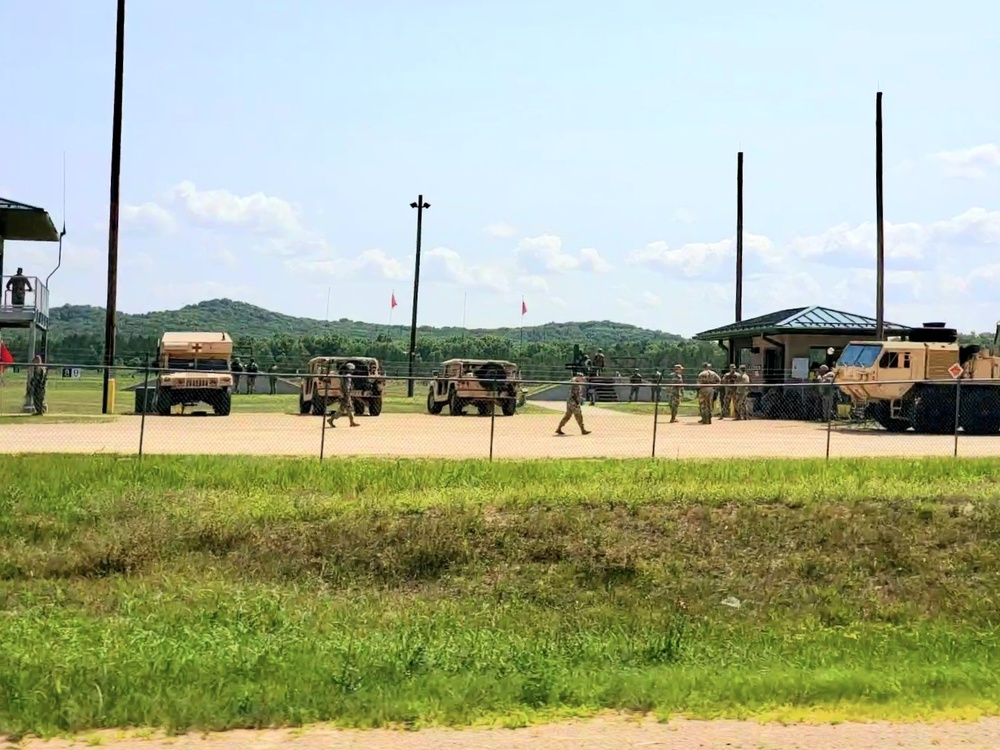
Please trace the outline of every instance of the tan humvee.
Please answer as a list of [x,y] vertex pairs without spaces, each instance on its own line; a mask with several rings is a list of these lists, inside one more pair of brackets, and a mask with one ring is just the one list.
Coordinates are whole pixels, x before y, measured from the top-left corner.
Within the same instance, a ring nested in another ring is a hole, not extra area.
[[866,413],[888,431],[902,432],[912,427],[917,433],[950,434],[956,427],[956,397],[958,401],[957,425],[966,432],[980,434],[1000,432],[1000,360],[988,350],[976,345],[962,345],[958,343],[956,331],[935,323],[912,329],[899,338],[880,342],[867,341],[851,342],[843,351],[835,367],[835,384],[856,403],[866,404]]
[[385,381],[384,374],[377,359],[370,357],[351,357],[329,356],[312,358],[309,362],[306,375],[301,382],[299,408],[301,414],[311,413],[319,415],[324,414],[329,405],[337,403],[342,396],[341,377],[348,363],[353,364],[355,369],[352,374],[352,399],[356,415],[363,415],[366,411],[372,416],[379,416],[382,410]]
[[163,334],[158,344],[155,366],[157,368],[155,408],[158,415],[169,415],[173,406],[203,403],[211,407],[215,414],[225,416],[230,415],[233,379],[230,369],[233,342],[229,335],[223,332],[168,332]]
[[503,415],[510,416],[515,413],[518,403],[520,381],[517,364],[499,360],[452,359],[442,363],[441,371],[430,381],[427,398],[428,413],[440,414],[447,403],[451,415],[461,415],[467,405],[474,405],[480,415],[491,414],[494,405],[499,405]]

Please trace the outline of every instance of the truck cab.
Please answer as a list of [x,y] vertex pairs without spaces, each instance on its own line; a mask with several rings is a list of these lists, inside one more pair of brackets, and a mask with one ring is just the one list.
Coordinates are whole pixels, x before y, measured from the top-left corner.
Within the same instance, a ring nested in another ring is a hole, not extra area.
[[155,365],[157,371],[155,404],[156,412],[163,416],[169,415],[175,405],[189,405],[203,403],[210,407],[216,415],[226,416],[230,415],[233,378],[229,367],[234,343],[228,334],[223,332],[168,332],[163,334],[158,344]]

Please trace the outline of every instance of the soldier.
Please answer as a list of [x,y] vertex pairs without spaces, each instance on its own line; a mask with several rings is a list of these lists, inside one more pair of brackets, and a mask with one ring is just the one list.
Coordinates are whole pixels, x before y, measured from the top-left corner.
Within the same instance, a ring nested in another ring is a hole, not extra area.
[[247,385],[247,394],[251,394],[255,393],[255,387],[257,375],[259,372],[259,368],[254,358],[251,357],[246,369]]
[[563,428],[569,421],[571,417],[575,418],[583,435],[590,434],[590,431],[585,429],[582,412],[583,392],[583,388],[584,378],[578,374],[574,374],[566,404],[566,411],[559,424],[556,431],[556,435],[565,435]]
[[277,395],[277,381],[278,377],[277,372],[278,368],[277,364],[273,364],[269,369],[268,373],[269,389],[269,395]]
[[737,382],[738,376],[735,364],[730,364],[729,369],[721,378],[722,387],[720,390],[720,419],[724,418],[732,413],[732,407],[734,392],[733,385]]
[[682,365],[676,364],[673,369],[673,373],[670,377],[669,382],[669,404],[671,416],[670,420],[671,424],[677,422],[677,415],[684,388],[683,371],[684,369]]
[[16,271],[16,274],[9,279],[6,285],[6,291],[11,292],[11,305],[15,307],[23,307],[25,303],[25,298],[26,292],[34,292],[28,279],[23,273],[23,269],[19,267]]
[[593,359],[593,364],[597,375],[601,375],[606,365],[606,359],[602,349],[598,349]]
[[706,362],[703,366],[703,369],[697,377],[698,389],[699,409],[701,416],[700,424],[711,424],[712,419],[713,399],[715,394],[716,386],[721,383],[721,378],[712,368],[711,364]]
[[832,419],[834,399],[835,398],[834,385],[835,373],[830,371],[828,366],[824,364],[819,368],[819,385],[821,397],[823,421],[829,422]]
[[46,411],[45,399],[46,395],[47,375],[47,368],[43,365],[41,356],[35,356],[29,373],[28,386],[28,394],[34,409],[34,415],[43,415]]
[[738,386],[734,390],[733,396],[737,420],[745,420],[749,419],[748,402],[750,379],[746,371],[746,365],[741,365],[737,374],[735,382]]
[[653,401],[656,403],[660,402],[663,378],[661,371],[657,370],[654,374],[651,391]]
[[243,365],[238,357],[232,361],[231,367],[231,371],[233,378],[233,394],[239,393],[241,375],[244,370]]
[[640,386],[642,382],[642,378],[639,369],[635,368],[630,378],[631,387],[628,402],[638,402],[639,398]]
[[351,427],[359,426],[355,420],[355,415],[352,396],[352,387],[353,373],[356,366],[352,363],[347,363],[341,373],[340,381],[341,387],[341,397],[338,405],[330,414],[328,418],[328,423],[331,428],[335,427],[335,420],[339,417],[341,412],[347,415]]

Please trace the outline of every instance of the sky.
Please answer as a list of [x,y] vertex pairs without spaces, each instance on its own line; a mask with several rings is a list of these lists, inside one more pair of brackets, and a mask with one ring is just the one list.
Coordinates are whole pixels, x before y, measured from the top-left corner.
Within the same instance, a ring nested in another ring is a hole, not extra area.
[[[417,195],[432,205],[424,212],[419,323],[433,325],[512,326],[559,321],[614,320],[686,335],[733,321],[737,151],[745,152],[744,317],[798,305],[819,305],[875,315],[875,94],[884,91],[886,320],[913,325],[937,319],[966,330],[991,331],[1000,317],[1000,4],[976,0],[944,5],[927,0],[739,2],[593,1],[349,0],[130,0],[126,20],[118,306],[124,313],[163,310],[224,296],[292,315],[386,322],[394,292],[393,324],[411,319]],[[63,222],[63,153],[67,163],[64,262],[51,284],[51,304],[105,304],[116,5],[114,0],[0,0],[5,97],[0,125],[0,195],[49,209],[58,227]],[[56,265],[55,245],[10,242],[5,267],[44,277]]]

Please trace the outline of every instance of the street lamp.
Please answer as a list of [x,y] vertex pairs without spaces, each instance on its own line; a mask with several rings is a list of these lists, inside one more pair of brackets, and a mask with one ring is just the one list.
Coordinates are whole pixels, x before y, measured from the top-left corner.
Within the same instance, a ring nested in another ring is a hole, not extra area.
[[423,195],[419,195],[417,201],[410,204],[411,208],[417,209],[417,221],[415,267],[413,287],[412,317],[411,322],[409,351],[408,356],[408,371],[407,394],[411,399],[414,394],[414,364],[416,340],[419,282],[422,235],[422,218],[423,210],[430,208],[430,204],[424,201]]

